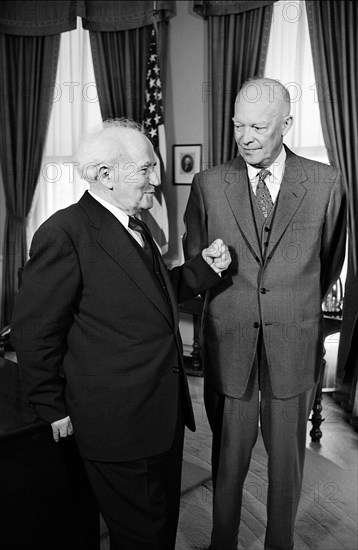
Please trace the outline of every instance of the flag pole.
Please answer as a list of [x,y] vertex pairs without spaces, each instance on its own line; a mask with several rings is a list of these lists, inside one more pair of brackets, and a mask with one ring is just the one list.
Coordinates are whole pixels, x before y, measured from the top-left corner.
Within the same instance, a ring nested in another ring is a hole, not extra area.
[[[143,114],[143,126],[153,144],[157,162],[156,169],[159,180],[162,184],[165,176],[167,163],[166,156],[166,143],[165,134],[162,89],[160,74],[160,65],[158,51],[158,41],[157,43],[158,29],[157,18],[158,14],[157,7],[157,2],[153,2],[153,8],[151,36],[147,61],[146,86],[145,94],[146,98]],[[154,238],[159,246],[163,255],[168,251],[169,227],[168,213],[162,186],[156,188],[153,203],[153,207],[151,209],[141,213],[141,216],[150,228]]]
[[153,3],[153,12],[152,17],[154,30],[158,38],[158,30],[157,13],[158,13],[157,6],[157,0],[154,0]]

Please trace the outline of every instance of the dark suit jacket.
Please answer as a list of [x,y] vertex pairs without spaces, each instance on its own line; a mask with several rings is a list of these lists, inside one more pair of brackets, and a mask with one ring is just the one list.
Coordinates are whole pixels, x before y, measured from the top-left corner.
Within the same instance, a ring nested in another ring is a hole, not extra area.
[[187,383],[183,369],[182,348],[178,327],[178,313],[177,300],[184,301],[221,280],[200,256],[169,272],[161,260],[160,268],[168,291],[170,304],[144,260],[140,247],[112,214],[86,192],[78,203],[54,214],[37,231],[33,240],[29,260],[24,269],[23,278],[12,321],[12,338],[27,394],[40,417],[51,422],[70,415],[81,454],[86,458],[103,461],[123,461],[137,459],[166,451],[171,446],[177,418],[179,387],[181,381],[187,425],[194,430],[194,423]]
[[323,352],[323,332],[321,306],[323,298],[339,276],[344,256],[346,231],[345,226],[346,210],[345,197],[338,171],[332,167],[297,156],[287,149],[286,167],[273,218],[263,240],[257,234],[252,208],[258,207],[251,199],[246,164],[241,157],[198,174],[194,178],[185,215],[186,233],[184,240],[185,258],[193,258],[217,234],[229,246],[233,260],[228,272],[226,289],[220,288],[207,292],[203,318],[203,346],[204,364],[207,380],[220,392],[238,399],[245,391],[255,356],[260,326],[262,329],[274,394],[280,398],[292,396],[313,387],[317,380]]

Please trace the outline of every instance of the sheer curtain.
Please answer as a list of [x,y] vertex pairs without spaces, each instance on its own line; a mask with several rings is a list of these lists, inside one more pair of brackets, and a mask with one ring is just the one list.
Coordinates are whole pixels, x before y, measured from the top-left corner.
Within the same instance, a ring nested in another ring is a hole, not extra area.
[[[294,123],[290,131],[285,138],[285,144],[296,153],[305,157],[325,163],[329,163],[327,151],[324,142],[321,123],[308,24],[306,10],[304,1],[284,1],[274,3],[272,22],[266,63],[264,75],[279,80],[289,89],[292,103],[292,113],[294,117]],[[328,337],[325,342],[325,354],[326,365],[323,383],[325,388],[335,388],[339,334],[335,334]],[[347,271],[347,261],[342,268],[341,278],[343,285],[346,279]]]
[[81,20],[78,20],[77,29],[62,34],[57,74],[54,89],[53,105],[41,169],[40,175],[34,199],[27,222],[27,242],[28,248],[34,233],[41,223],[56,211],[76,202],[88,187],[87,183],[80,179],[72,160],[78,140],[92,128],[100,126],[102,122],[93,68],[89,37],[89,31],[83,30]]
[[271,29],[265,71],[265,76],[277,79],[289,88],[292,102],[292,113],[294,117],[294,124],[290,131],[285,138],[286,145],[298,154],[319,161],[328,163],[328,157],[323,138],[315,80],[311,48],[306,11],[304,1],[290,1],[284,0],[274,4]]

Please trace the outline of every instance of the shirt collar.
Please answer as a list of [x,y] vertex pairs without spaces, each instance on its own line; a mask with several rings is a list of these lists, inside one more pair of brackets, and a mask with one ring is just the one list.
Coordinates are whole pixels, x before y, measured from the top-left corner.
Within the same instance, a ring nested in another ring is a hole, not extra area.
[[129,218],[129,217],[124,211],[98,196],[89,190],[88,189],[88,193],[98,202],[113,214],[121,223],[125,228],[128,228]]
[[[271,173],[270,179],[278,183],[281,183],[282,179],[287,155],[284,147],[282,147],[281,151],[275,160],[268,168]],[[257,168],[251,165],[246,163],[248,172],[248,176],[250,180],[256,180],[257,176],[261,169],[262,168]]]

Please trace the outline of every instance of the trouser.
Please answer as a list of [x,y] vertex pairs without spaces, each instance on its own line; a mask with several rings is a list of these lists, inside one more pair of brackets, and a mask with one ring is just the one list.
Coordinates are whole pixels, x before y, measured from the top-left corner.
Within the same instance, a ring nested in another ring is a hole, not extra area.
[[[256,357],[246,392],[239,400],[218,393],[206,382],[204,388],[204,399],[209,422],[213,433],[212,460],[213,485],[214,489],[213,511],[212,550],[233,550],[237,548],[244,482],[249,468],[252,450],[257,439],[259,420],[263,439],[268,458],[267,524],[265,542],[265,550],[290,550],[293,546],[293,530],[301,491],[305,453],[307,422],[314,401],[315,388],[286,399],[278,399],[273,394],[270,382],[265,351],[262,344]],[[261,394],[259,403],[259,390]]]
[[84,464],[102,516],[108,528],[111,550],[174,550],[179,513],[184,427],[181,414],[179,414],[174,440],[170,449],[162,454],[135,461],[110,463],[93,461],[84,459]]

